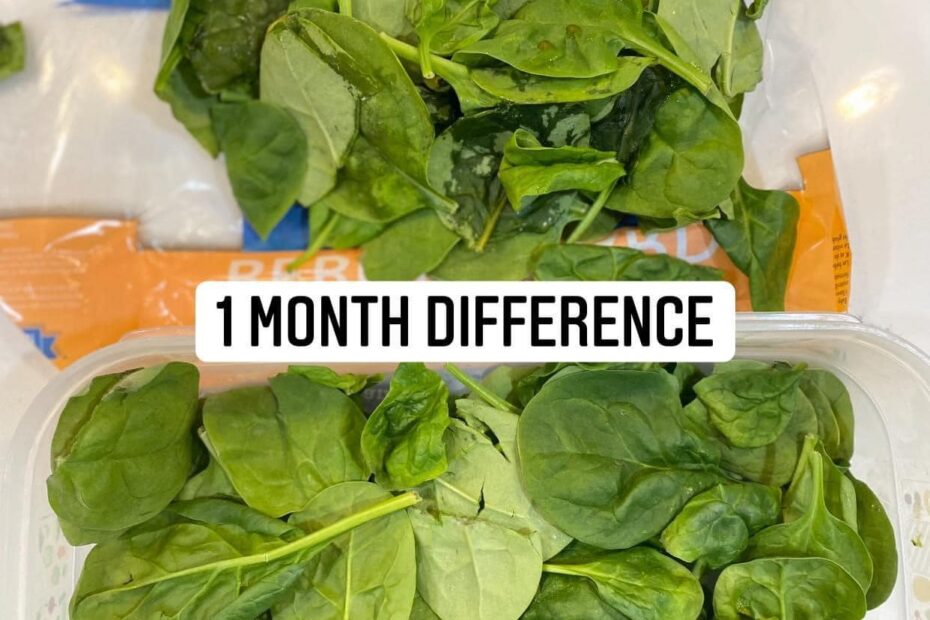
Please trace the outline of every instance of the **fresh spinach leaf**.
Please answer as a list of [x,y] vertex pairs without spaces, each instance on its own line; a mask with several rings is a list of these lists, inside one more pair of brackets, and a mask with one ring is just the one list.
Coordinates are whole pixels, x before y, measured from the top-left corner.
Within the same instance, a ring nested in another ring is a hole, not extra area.
[[719,620],[787,620],[793,618],[830,618],[836,620],[860,620],[865,617],[866,608],[864,595],[855,580],[839,565],[829,560],[820,558],[774,558],[756,560],[751,562],[730,566],[721,573],[714,592],[714,613]]
[[299,195],[307,169],[308,145],[306,138],[296,118],[282,108],[263,102],[254,101],[245,103],[216,105],[211,108],[213,125],[226,158],[226,166],[235,196],[247,219],[262,237],[267,237],[291,208]]
[[791,195],[784,192],[757,190],[741,179],[730,198],[734,218],[707,221],[706,225],[736,266],[749,277],[752,306],[755,311],[783,311],[785,307],[785,296],[795,248],[800,210],[798,203]]
[[314,47],[313,38],[302,36],[305,29],[316,28],[313,24],[298,18],[289,18],[275,24],[270,30],[263,46],[261,57],[261,100],[285,108],[296,118],[306,136],[308,146],[307,169],[298,198],[302,205],[312,206],[335,187],[338,173],[358,132],[358,100],[347,80],[319,57],[321,51]]
[[594,618],[601,620],[629,620],[629,617],[612,607],[599,596],[597,589],[592,580],[566,576],[565,575],[544,573],[540,587],[531,605],[523,615],[521,620],[587,620]]
[[272,607],[299,581],[309,562],[336,539],[358,527],[395,513],[416,503],[416,495],[407,494],[385,500],[343,517],[326,527],[309,534],[290,534],[292,528],[234,503],[211,500],[200,500],[176,513],[118,540],[99,545],[92,550],[86,561],[71,602],[70,614],[75,620],[109,618],[172,616],[198,618],[256,618]]
[[401,364],[392,378],[389,392],[368,419],[361,436],[361,448],[368,470],[374,473],[376,482],[388,489],[413,488],[443,474],[448,466],[443,437],[449,424],[448,389],[439,375],[420,364]]
[[791,484],[786,493],[783,516],[785,522],[792,522],[802,517],[809,509],[816,496],[812,489],[815,483],[814,474],[809,456],[812,451],[821,454],[823,465],[823,494],[826,507],[833,516],[845,522],[854,530],[858,530],[857,513],[857,498],[854,484],[843,471],[836,467],[826,452],[821,442],[816,437],[808,436],[796,471]]
[[552,523],[579,541],[604,548],[617,549],[633,547],[659,534],[692,497],[721,479],[716,464],[719,456],[708,442],[684,429],[676,382],[664,371],[595,371],[575,374],[547,383],[526,407],[519,422],[518,445],[524,485],[536,508]]
[[417,543],[417,575],[418,591],[430,608],[444,620],[500,620],[504,618],[519,618],[531,602],[539,584],[542,568],[542,558],[532,539],[523,534],[487,521],[435,516],[420,510],[409,511]]
[[738,448],[759,448],[774,443],[788,426],[796,410],[803,368],[746,370],[713,374],[695,385],[695,393],[710,412],[710,419],[718,431],[724,435],[732,446]]
[[593,582],[599,598],[609,606],[630,620],[662,620],[668,618],[697,618],[703,606],[704,594],[698,581],[685,567],[655,550],[642,547],[624,551],[607,553],[560,563],[549,563],[544,566],[545,573],[586,579]]
[[694,265],[666,255],[648,255],[632,248],[600,246],[581,244],[548,245],[539,254],[534,270],[534,278],[541,281],[717,281],[723,278],[722,273],[716,269]]
[[248,505],[268,515],[278,517],[302,510],[316,494],[328,487],[341,482],[366,479],[368,474],[360,453],[359,442],[366,419],[353,401],[340,390],[322,385],[296,374],[283,374],[271,379],[271,387],[244,388],[210,396],[204,404],[203,421],[211,451],[225,471],[235,489]]
[[362,259],[366,279],[373,281],[397,281],[414,280],[436,269],[461,240],[457,234],[447,228],[435,210],[426,209],[409,215],[394,223],[381,234],[363,246],[364,252]]
[[839,444],[835,454],[829,455],[840,463],[849,463],[853,455],[855,444],[855,423],[850,395],[844,383],[830,371],[816,369],[806,371],[805,378],[825,395],[830,404],[839,429]]
[[892,594],[896,585],[898,574],[898,554],[893,526],[880,500],[866,483],[853,479],[857,508],[858,532],[868,550],[873,563],[873,579],[866,594],[868,609],[875,609],[882,605]]
[[532,133],[524,129],[518,129],[504,148],[504,157],[499,174],[501,182],[512,208],[520,211],[539,196],[571,190],[600,192],[611,187],[625,172],[622,165],[615,159],[613,153],[598,151],[589,147],[544,147]]
[[199,371],[190,364],[170,363],[118,376],[104,377],[92,383],[87,392],[69,403],[63,414],[63,424],[53,438],[52,472],[47,481],[49,503],[55,512],[83,542],[92,542],[148,520],[166,507],[183,487],[192,468],[193,448],[192,429],[197,412]]
[[745,483],[741,484],[720,484],[690,500],[683,510],[662,533],[661,542],[664,549],[674,557],[689,563],[701,562],[714,570],[733,563],[747,548],[751,536],[763,529],[778,522],[781,502],[781,493],[779,489],[755,484]]
[[288,373],[303,377],[317,384],[338,389],[350,397],[382,382],[384,378],[382,374],[373,374],[339,373],[327,367],[319,366],[309,366],[297,365],[288,367]]
[[[396,513],[364,524],[337,538],[316,557],[293,592],[274,608],[274,617],[282,620],[312,618],[316,620],[338,620],[360,618],[375,620],[408,620],[411,614],[416,587],[416,563],[414,538],[410,520],[405,511]],[[309,534],[331,526],[347,516],[359,513],[391,499],[391,494],[368,482],[347,482],[330,487],[314,497],[304,510],[291,516],[287,523]]]

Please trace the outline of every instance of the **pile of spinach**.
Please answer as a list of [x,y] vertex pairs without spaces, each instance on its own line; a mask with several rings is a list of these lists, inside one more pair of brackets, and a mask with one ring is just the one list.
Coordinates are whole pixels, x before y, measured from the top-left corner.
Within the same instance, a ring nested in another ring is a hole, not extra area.
[[720,365],[708,376],[690,364],[554,364],[533,368],[497,367],[480,381],[451,365],[446,370],[467,389],[458,395],[443,376],[419,364],[401,364],[384,390],[381,376],[343,375],[321,367],[294,367],[262,384],[200,397],[198,370],[185,362],[99,377],[66,404],[53,439],[48,496],[69,542],[96,545],[89,553],[70,605],[71,618],[189,618],[407,620],[599,619],[652,620],[827,618],[857,620],[889,598],[897,578],[897,550],[892,526],[876,494],[849,473],[854,423],[849,395],[834,374],[801,366],[740,361]]
[[[740,270],[750,276],[753,307],[758,310],[782,309],[794,249],[799,206],[789,194],[754,189],[741,179],[745,157],[738,119],[744,96],[762,80],[763,45],[756,24],[766,0],[630,0],[173,0],[155,90],[195,138],[213,155],[224,153],[232,188],[245,216],[262,236],[270,233],[295,202],[311,210],[312,245],[295,266],[323,248],[362,248],[365,272],[370,279],[407,280],[427,274],[442,280],[516,280],[547,273],[537,262],[546,247],[600,242],[620,225],[634,222],[646,230],[669,229],[703,221]],[[669,261],[650,265],[649,277],[665,280],[706,279],[720,275]],[[610,269],[585,273],[598,279],[635,279],[636,270]]]

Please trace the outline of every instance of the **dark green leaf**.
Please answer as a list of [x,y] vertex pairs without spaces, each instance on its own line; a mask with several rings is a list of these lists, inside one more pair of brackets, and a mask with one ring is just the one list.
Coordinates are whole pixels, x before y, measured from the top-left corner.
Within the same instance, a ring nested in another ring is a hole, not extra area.
[[881,502],[868,485],[858,480],[854,480],[857,508],[858,532],[869,551],[873,564],[873,578],[867,594],[868,609],[875,609],[884,603],[891,595],[895,588],[898,575],[898,554],[893,526]]
[[436,269],[461,240],[459,236],[447,228],[435,210],[422,210],[409,215],[394,223],[383,233],[363,246],[364,250],[362,261],[366,278],[372,281],[397,281],[414,280]]
[[327,367],[319,366],[309,366],[297,365],[288,367],[288,373],[303,377],[317,384],[338,389],[350,396],[360,392],[383,381],[383,375],[377,374],[372,375],[349,373],[339,373]]
[[534,271],[534,278],[541,281],[714,281],[722,279],[722,273],[715,269],[696,265],[665,255],[649,255],[631,248],[588,245],[563,244],[547,246],[540,252]]

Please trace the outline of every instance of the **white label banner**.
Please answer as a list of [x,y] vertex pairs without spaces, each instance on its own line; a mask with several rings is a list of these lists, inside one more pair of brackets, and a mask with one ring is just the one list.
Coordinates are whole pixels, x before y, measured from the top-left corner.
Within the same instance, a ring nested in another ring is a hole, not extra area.
[[731,360],[735,353],[735,290],[726,282],[399,282],[289,282],[204,282],[196,292],[196,352],[201,361],[224,363],[311,363],[418,362],[494,363],[589,362],[719,362]]

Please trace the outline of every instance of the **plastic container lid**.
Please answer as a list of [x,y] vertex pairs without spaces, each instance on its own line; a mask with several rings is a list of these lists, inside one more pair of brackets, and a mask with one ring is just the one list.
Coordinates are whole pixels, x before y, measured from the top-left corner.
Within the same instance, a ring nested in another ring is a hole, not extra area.
[[[848,385],[857,419],[854,472],[871,486],[883,502],[896,529],[900,559],[899,579],[893,596],[885,605],[869,614],[868,619],[923,618],[930,601],[920,601],[921,588],[930,586],[930,551],[920,547],[921,519],[927,520],[930,507],[920,507],[921,498],[930,498],[930,465],[925,446],[930,433],[930,361],[916,349],[886,333],[843,316],[757,315],[738,319],[738,357],[797,362],[833,371]],[[58,416],[68,398],[85,387],[94,376],[176,360],[199,363],[206,392],[265,380],[283,367],[268,365],[203,365],[196,361],[192,336],[154,334],[105,348],[73,365],[49,384],[32,405],[17,431],[2,471],[0,486],[0,606],[18,620],[67,617],[67,606],[87,549],[75,549],[66,542],[46,498],[45,478],[50,474],[49,449]],[[357,368],[353,370],[381,371],[385,368]]]

